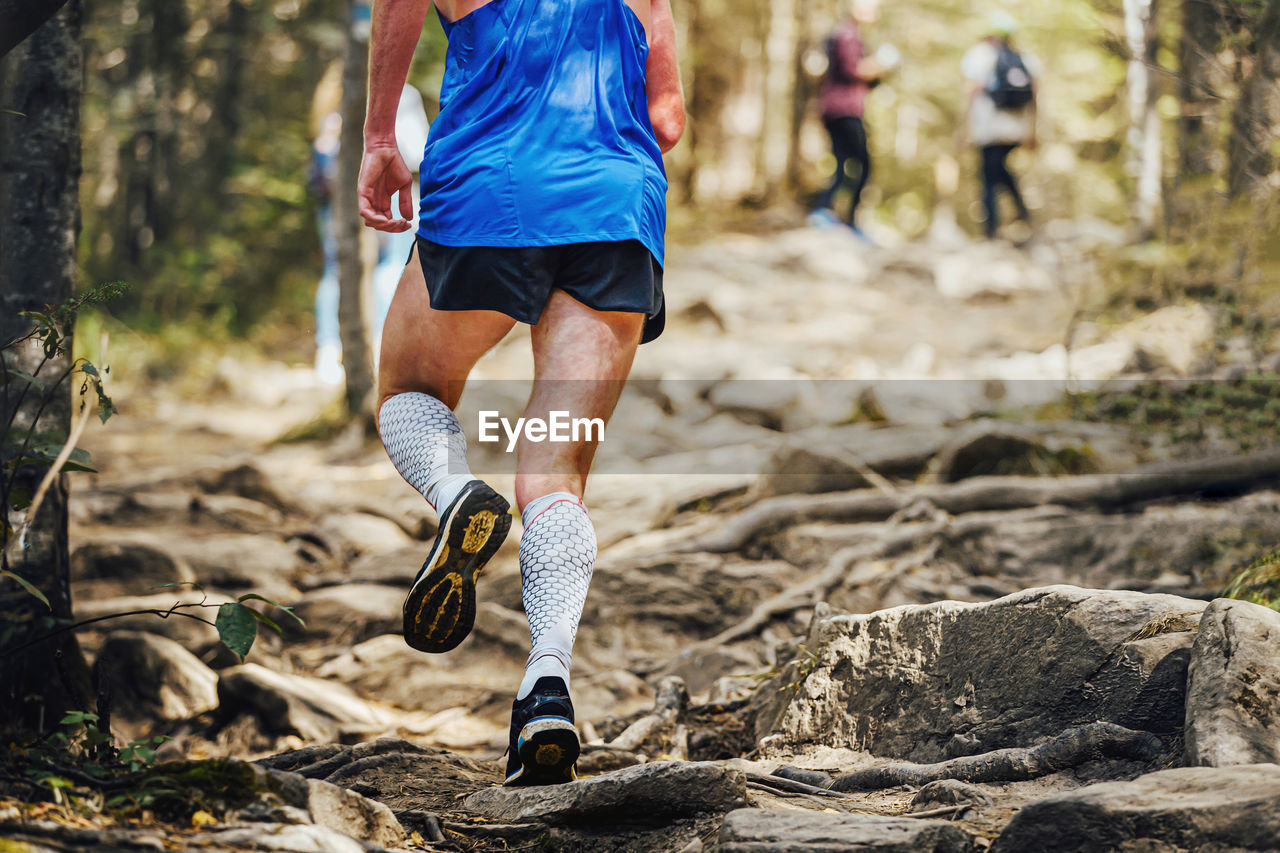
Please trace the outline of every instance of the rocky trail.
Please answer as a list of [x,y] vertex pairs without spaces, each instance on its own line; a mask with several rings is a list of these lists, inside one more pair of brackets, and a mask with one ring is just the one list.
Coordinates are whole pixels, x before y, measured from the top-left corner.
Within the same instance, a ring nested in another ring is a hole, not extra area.
[[[642,349],[586,496],[602,547],[575,652],[573,691],[584,748],[577,783],[547,788],[499,789],[511,697],[528,647],[513,535],[484,575],[476,630],[454,653],[434,658],[410,650],[398,634],[403,596],[434,535],[434,516],[373,444],[350,432],[330,441],[278,442],[319,416],[333,395],[304,368],[225,361],[211,390],[194,399],[167,387],[129,388],[115,398],[125,414],[85,439],[101,472],[77,481],[72,497],[73,591],[77,619],[229,601],[249,591],[293,608],[305,626],[264,605],[284,634],[263,630],[244,663],[201,621],[145,612],[81,628],[119,741],[166,735],[155,764],[132,783],[162,791],[127,817],[85,819],[0,801],[0,850],[358,850],[803,851],[1280,851],[1280,612],[1219,596],[1233,575],[1280,541],[1280,450],[1251,412],[1269,413],[1275,356],[1216,341],[1213,315],[1198,306],[1174,307],[1109,329],[1080,322],[1091,242],[1108,236],[1062,225],[1025,248],[937,244],[867,250],[828,230],[722,238],[676,256],[667,272],[669,327],[660,342]],[[482,362],[459,415],[470,433],[484,409],[517,412],[528,386],[527,342],[516,334]],[[511,495],[511,463],[501,444],[475,443],[472,468]],[[1084,390],[1087,403],[1064,404],[1064,392]]]

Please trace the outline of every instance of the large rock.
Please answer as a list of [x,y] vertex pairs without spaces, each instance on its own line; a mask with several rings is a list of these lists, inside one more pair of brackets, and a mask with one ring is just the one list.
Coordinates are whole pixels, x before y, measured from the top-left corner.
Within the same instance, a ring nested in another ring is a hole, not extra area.
[[456,811],[458,794],[489,787],[502,781],[498,762],[482,762],[438,748],[418,746],[389,736],[351,746],[330,745],[304,748],[261,759],[259,763],[272,768],[291,771],[306,778],[319,778],[344,788],[355,789],[398,811]]
[[70,578],[76,582],[113,582],[121,586],[118,594],[139,594],[151,591],[162,584],[195,581],[195,576],[190,566],[164,549],[140,542],[107,540],[85,542],[73,551],[70,560]]
[[405,833],[391,809],[383,803],[365,797],[345,788],[316,779],[307,779],[307,808],[315,824],[359,839],[386,847],[398,846],[404,839]]
[[1215,327],[1215,318],[1202,304],[1163,307],[1119,329],[1115,336],[1131,341],[1137,349],[1139,365],[1143,370],[1171,370],[1182,375],[1203,374],[1211,364]]
[[279,734],[296,734],[307,740],[324,742],[335,740],[342,731],[372,731],[384,725],[377,712],[343,685],[314,678],[279,673],[256,664],[247,664],[222,672],[217,689],[220,702],[220,715],[228,719],[242,712],[254,714],[264,727]]
[[327,539],[344,543],[358,553],[384,553],[409,546],[414,542],[400,525],[390,519],[360,512],[325,515],[318,523],[319,532]]
[[192,653],[177,643],[164,637],[144,632],[124,631],[110,634],[100,650],[95,663],[97,676],[111,685],[113,710],[117,717],[132,720],[175,720],[186,719],[218,707],[217,674]]
[[251,463],[245,463],[226,470],[206,472],[199,478],[201,486],[208,492],[230,494],[265,504],[283,513],[296,513],[302,511],[294,501],[285,498],[266,473]]
[[1182,853],[1186,851],[1280,851],[1280,765],[1253,765],[1228,768],[1178,768],[1145,775],[1131,781],[1096,784],[1031,803],[1016,814],[992,847],[993,853],[1094,853],[1098,851],[1129,851],[1147,853]]
[[841,814],[806,811],[743,809],[728,814],[721,827],[716,853],[872,853],[968,853],[972,848],[969,838],[959,827],[945,821],[860,814]]
[[190,837],[191,849],[222,851],[285,851],[289,853],[369,853],[369,847],[346,835],[323,826],[308,824],[264,823],[253,826],[238,826],[213,832],[199,833]]
[[351,583],[312,590],[304,594],[295,605],[296,614],[307,624],[304,630],[296,621],[285,619],[291,633],[303,632],[310,636],[322,636],[352,643],[359,643],[377,636],[401,631],[403,624],[402,608],[408,588],[366,583]]
[[930,762],[1012,746],[1027,746],[1077,725],[1100,720],[1154,732],[1171,732],[1181,727],[1188,646],[1205,604],[1173,596],[1055,586],[1025,591],[990,602],[971,604],[947,601],[923,606],[904,606],[867,615],[816,615],[802,656],[756,694],[757,734],[766,749],[820,745],[863,749],[880,756]]
[[1188,676],[1185,725],[1186,762],[1191,765],[1223,766],[1269,762],[1280,763],[1280,613],[1253,603],[1218,598],[1206,609],[1192,650]]
[[745,805],[745,776],[741,771],[716,764],[696,762],[653,762],[561,785],[523,788],[490,788],[470,795],[461,802],[464,810],[488,819],[511,822],[538,821],[554,824],[605,823],[623,821],[630,823],[651,823],[708,813],[724,813]]
[[1040,431],[1009,424],[984,424],[980,422],[972,428],[963,429],[941,449],[930,465],[926,477],[931,482],[952,483],[973,477],[991,475],[1017,475],[1076,474],[1094,470],[1097,466],[1085,442],[1074,437],[1047,435]]
[[257,592],[276,599],[288,599],[296,594],[291,580],[309,566],[297,545],[272,534],[228,533],[173,542],[171,547],[188,560],[201,584],[219,589]]

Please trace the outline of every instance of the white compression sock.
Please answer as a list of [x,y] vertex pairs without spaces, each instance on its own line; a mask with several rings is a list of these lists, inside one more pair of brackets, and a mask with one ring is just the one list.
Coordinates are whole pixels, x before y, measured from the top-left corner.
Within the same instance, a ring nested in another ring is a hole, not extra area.
[[454,413],[441,401],[427,394],[413,392],[394,395],[381,406],[378,424],[381,438],[392,463],[406,481],[421,493],[437,512],[443,512],[468,482],[475,479],[469,469],[466,457],[466,437]]
[[541,676],[561,677],[568,688],[572,648],[591,578],[597,547],[594,528],[580,499],[568,492],[557,492],[539,498],[527,504],[521,512],[526,521],[519,552],[524,607],[529,621],[532,644],[525,675],[518,690],[517,699],[526,697]]

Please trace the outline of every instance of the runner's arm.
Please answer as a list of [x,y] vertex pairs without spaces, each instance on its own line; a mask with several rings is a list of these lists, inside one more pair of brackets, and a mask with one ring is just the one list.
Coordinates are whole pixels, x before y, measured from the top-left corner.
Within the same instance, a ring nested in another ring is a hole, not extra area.
[[674,22],[668,0],[652,0],[649,33],[650,47],[646,67],[646,92],[651,123],[661,150],[666,153],[679,141],[685,126],[684,100],[679,75]]
[[[369,98],[364,130],[364,152],[358,184],[359,210],[366,224],[381,231],[402,232],[412,228],[413,211],[410,189],[412,174],[399,153],[395,133],[395,120],[400,97],[431,0],[376,0],[373,6],[369,66]],[[395,219],[391,207],[391,198],[398,191],[400,219]]]

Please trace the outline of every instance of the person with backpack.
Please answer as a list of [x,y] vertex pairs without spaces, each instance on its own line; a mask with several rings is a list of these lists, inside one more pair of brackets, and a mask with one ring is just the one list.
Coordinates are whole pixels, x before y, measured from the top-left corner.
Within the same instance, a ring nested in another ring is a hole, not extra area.
[[1018,25],[1008,13],[998,12],[990,17],[987,37],[968,51],[961,62],[967,88],[966,117],[970,142],[978,148],[985,214],[984,228],[987,238],[994,238],[1000,224],[997,192],[1004,187],[1012,197],[1019,219],[1025,222],[1029,220],[1029,213],[1016,180],[1008,165],[1009,154],[1021,144],[1033,150],[1037,147],[1035,62],[1032,57],[1021,55],[1011,44]]
[[[866,239],[856,224],[855,219],[862,192],[870,175],[871,165],[863,117],[867,95],[888,69],[882,57],[866,55],[860,29],[878,20],[879,0],[851,0],[847,17],[836,28],[827,40],[828,67],[820,85],[817,98],[823,123],[830,137],[836,164],[835,174],[810,218],[814,224],[823,225],[840,223],[833,210],[836,195],[846,182],[850,183],[852,198],[845,223],[859,238]],[[848,171],[851,165],[856,168],[855,174]]]

